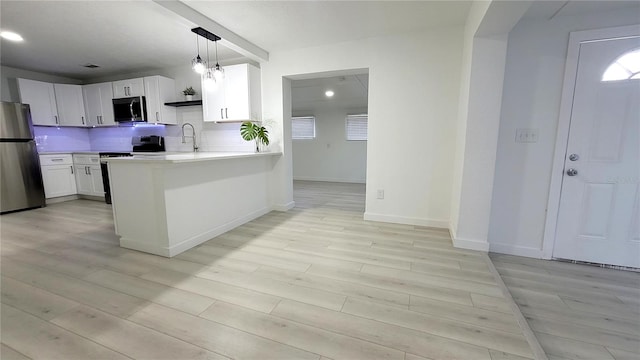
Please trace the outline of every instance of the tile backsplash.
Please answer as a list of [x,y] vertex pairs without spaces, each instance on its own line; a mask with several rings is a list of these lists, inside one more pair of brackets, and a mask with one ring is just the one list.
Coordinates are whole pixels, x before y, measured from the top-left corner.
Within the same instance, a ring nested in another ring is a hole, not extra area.
[[35,137],[39,152],[66,151],[132,151],[131,138],[135,136],[156,135],[165,136],[166,151],[192,151],[191,128],[185,127],[186,143],[182,143],[182,124],[186,122],[191,123],[195,128],[198,146],[200,151],[232,152],[254,152],[254,143],[245,141],[240,136],[240,123],[203,123],[202,118],[202,111],[198,109],[186,109],[178,109],[178,125],[160,125],[140,124],[124,126],[96,128],[48,127],[34,126]]
[[91,150],[91,144],[88,129],[84,128],[62,127],[54,127],[34,126],[34,135],[38,151],[43,152],[74,151],[86,151]]

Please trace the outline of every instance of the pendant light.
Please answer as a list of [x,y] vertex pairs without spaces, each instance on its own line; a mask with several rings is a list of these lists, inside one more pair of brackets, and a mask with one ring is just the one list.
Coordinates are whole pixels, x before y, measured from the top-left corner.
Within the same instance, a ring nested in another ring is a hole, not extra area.
[[[207,68],[203,75],[203,83],[206,88],[210,89],[214,87],[216,82],[216,79],[214,75],[214,72],[212,68]],[[209,59],[208,40],[207,43],[207,63],[210,63]]]
[[217,41],[218,40],[214,41],[216,50],[216,62],[214,70],[214,74],[213,74],[216,81],[222,81],[222,80],[224,77],[224,71],[221,67],[218,62],[218,52]]
[[192,67],[195,72],[199,74],[203,74],[204,73],[206,68],[207,68],[206,63],[204,60],[202,60],[199,54],[199,44],[198,35],[196,35],[197,45],[197,57],[192,60]]

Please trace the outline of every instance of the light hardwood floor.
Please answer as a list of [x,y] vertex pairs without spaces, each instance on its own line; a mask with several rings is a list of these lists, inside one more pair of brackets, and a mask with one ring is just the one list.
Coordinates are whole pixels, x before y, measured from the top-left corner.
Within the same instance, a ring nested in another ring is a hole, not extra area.
[[112,208],[104,203],[80,200],[0,217],[2,248],[2,318],[1,359],[41,358],[46,359],[134,358],[159,359],[427,359],[518,360],[534,356],[489,268],[486,254],[452,248],[448,232],[436,229],[362,221],[364,185],[295,182],[296,208],[288,212],[273,212],[173,258],[169,259],[120,248],[113,232]]
[[539,260],[506,255],[490,254],[495,266],[549,358],[558,360],[563,359],[625,360],[630,359],[640,359],[640,273],[616,270],[563,262]]

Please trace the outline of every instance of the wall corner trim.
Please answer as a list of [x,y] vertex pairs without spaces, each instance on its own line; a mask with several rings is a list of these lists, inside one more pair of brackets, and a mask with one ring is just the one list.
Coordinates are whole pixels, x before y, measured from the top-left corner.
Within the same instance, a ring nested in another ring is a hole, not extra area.
[[477,240],[465,239],[458,238],[452,237],[452,241],[455,248],[457,248],[487,252],[489,251],[489,243],[487,242]]
[[290,202],[285,204],[274,204],[272,207],[272,211],[278,211],[285,212],[295,207],[295,202],[293,201]]
[[438,228],[448,228],[448,220],[430,219],[418,218],[406,217],[393,215],[377,214],[369,212],[364,212],[364,220],[370,221],[383,222],[412,225],[431,227]]

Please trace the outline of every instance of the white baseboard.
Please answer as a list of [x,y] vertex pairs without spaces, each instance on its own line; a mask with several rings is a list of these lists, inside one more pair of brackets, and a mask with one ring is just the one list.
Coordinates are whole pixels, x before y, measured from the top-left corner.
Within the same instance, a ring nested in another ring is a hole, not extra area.
[[489,243],[482,241],[467,239],[463,239],[452,237],[452,240],[454,247],[464,249],[480,251],[485,252],[489,252]]
[[448,228],[448,221],[444,220],[427,219],[396,216],[390,215],[376,214],[368,212],[365,212],[364,216],[364,220],[382,222],[383,222],[412,225],[431,227],[438,228]]
[[484,252],[488,252],[490,246],[488,242],[475,240],[458,238],[454,227],[450,223],[448,226],[449,231],[454,247],[464,249],[480,251]]
[[74,195],[63,196],[51,198],[47,198],[46,201],[46,205],[75,200],[79,199],[78,195]]
[[359,183],[363,184],[366,183],[366,179],[356,179],[334,178],[314,177],[294,176],[292,180],[309,181],[331,182],[350,183]]
[[541,259],[544,258],[542,250],[537,248],[527,247],[514,245],[510,244],[496,243],[490,243],[490,252],[512,255],[519,256]]
[[136,241],[132,239],[120,238],[120,246],[127,248],[150,253],[166,257],[172,257],[214,238],[224,233],[266,214],[270,212],[271,208],[264,208],[250,213],[242,217],[221,225],[215,228],[185,240],[179,243],[169,247],[159,247],[148,243]]
[[278,211],[285,212],[295,207],[295,202],[293,201],[290,202],[285,204],[276,204],[272,206],[272,210],[274,211]]

